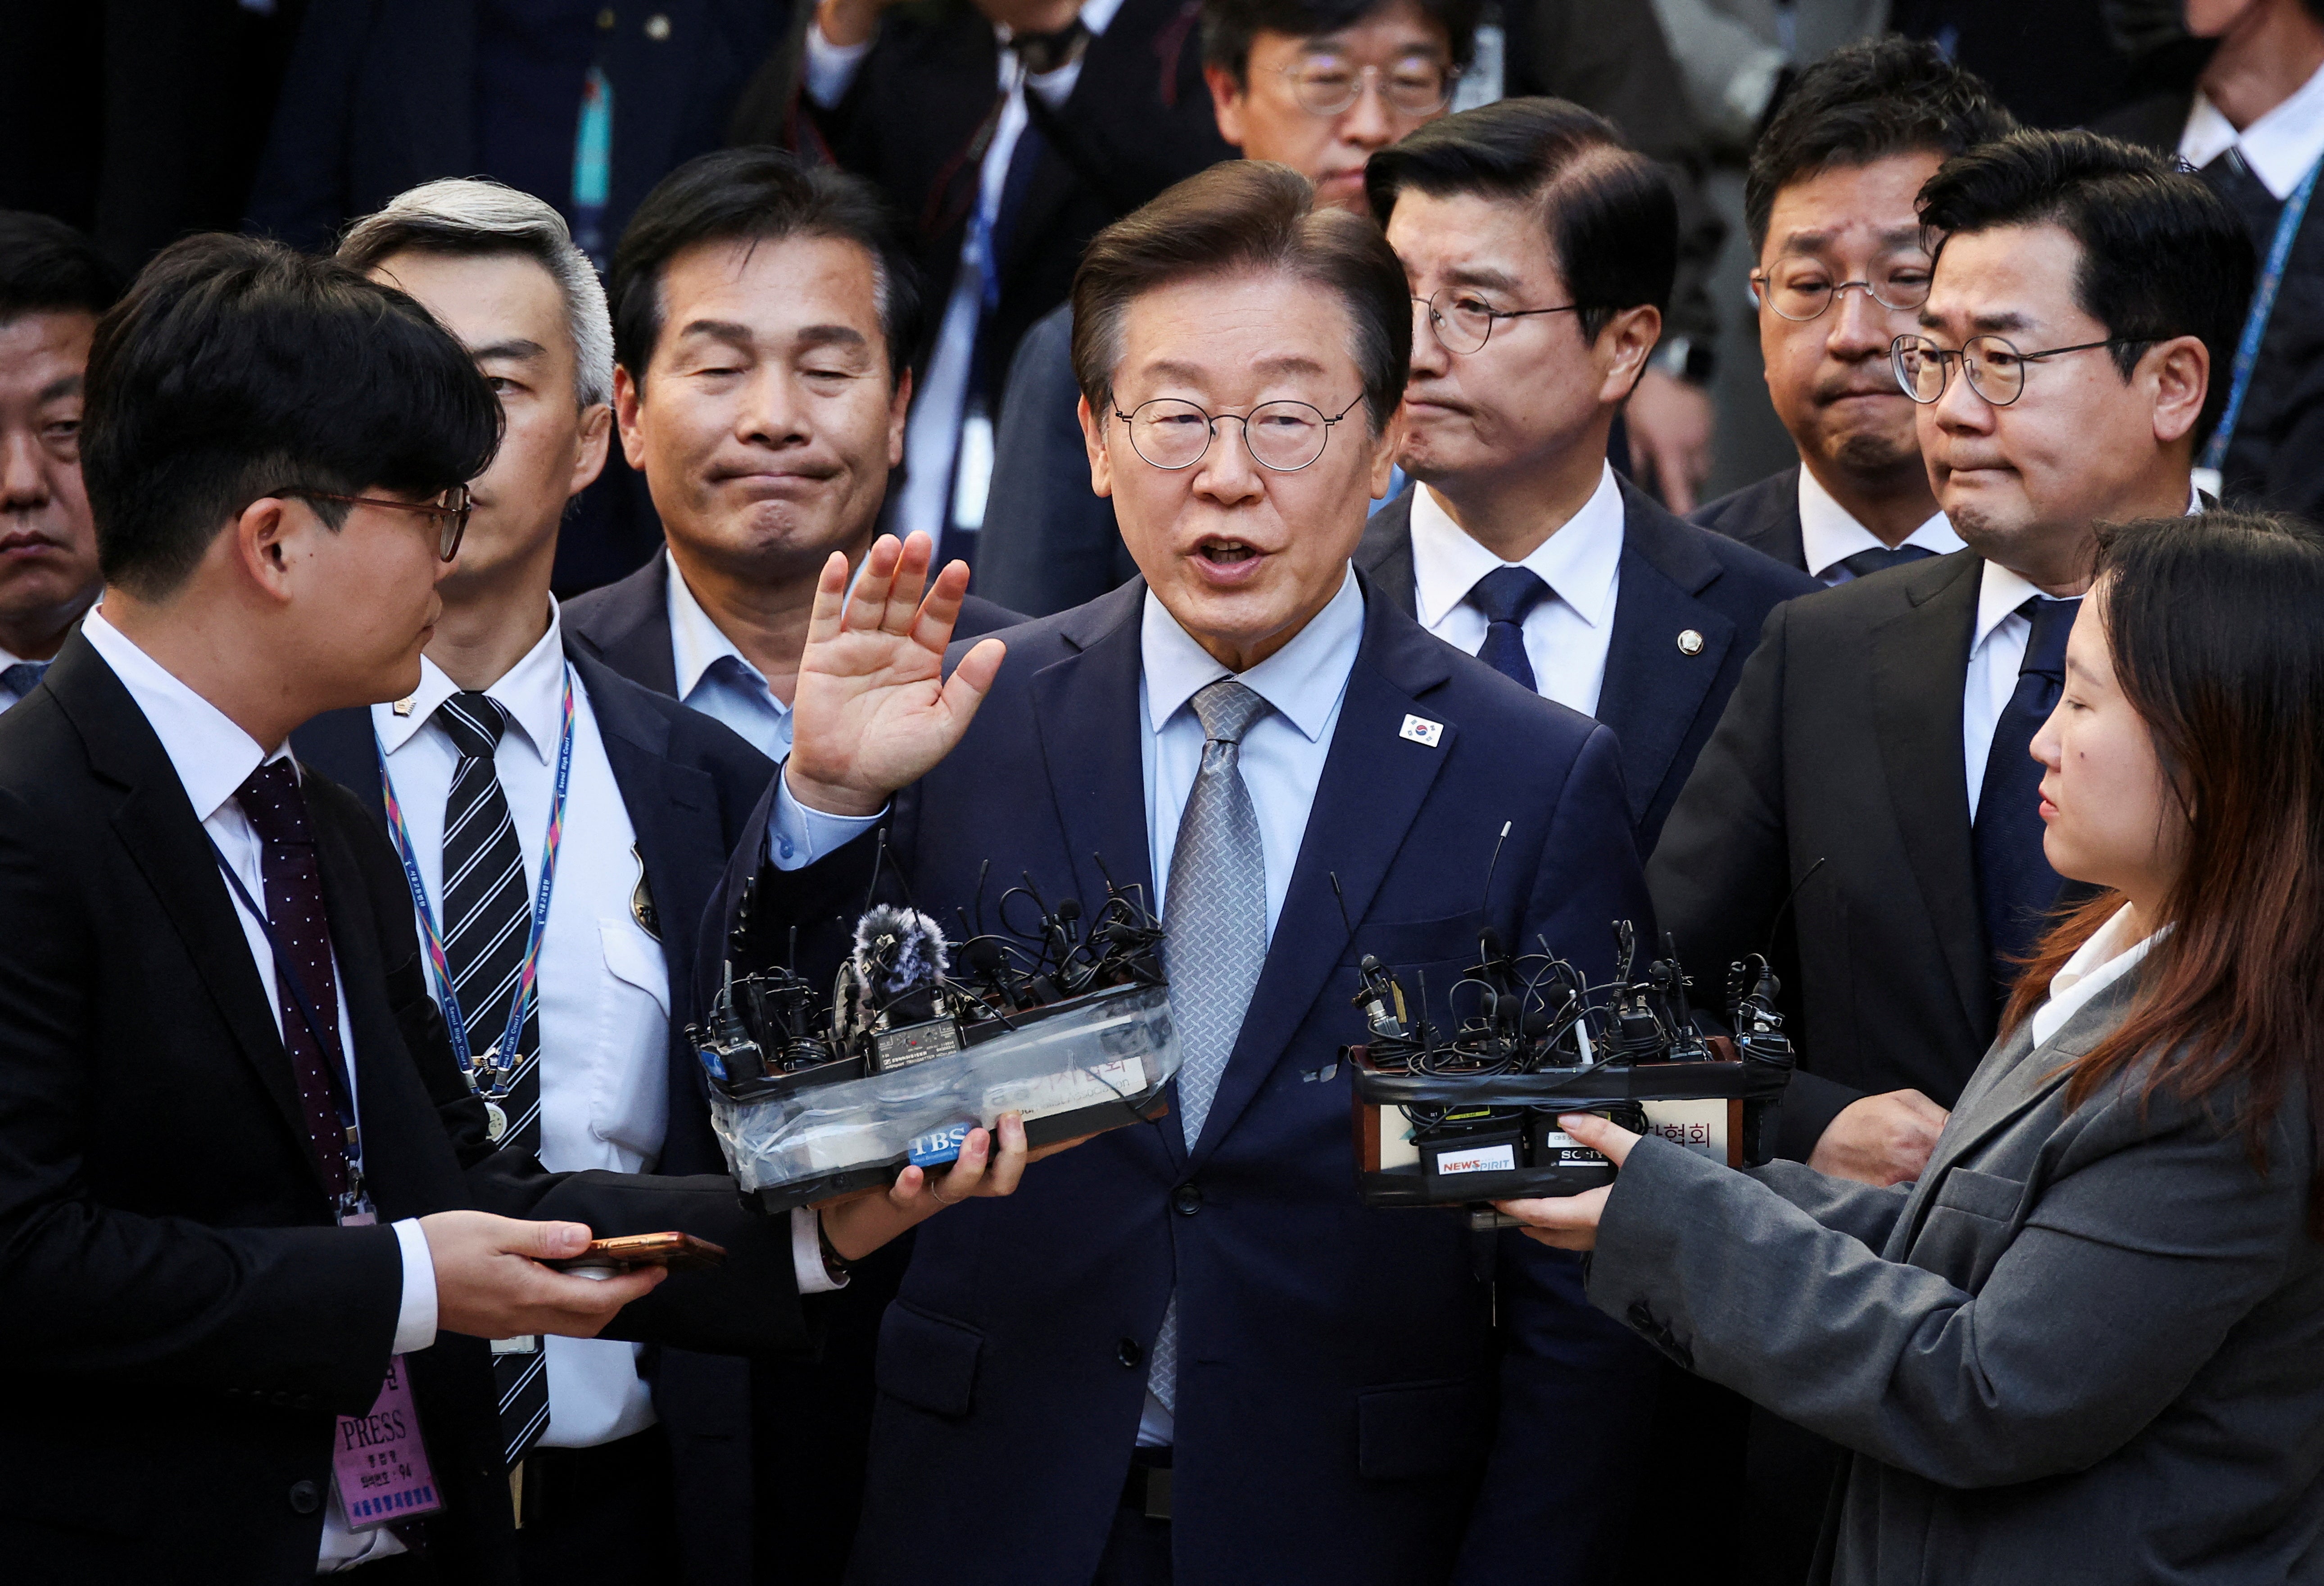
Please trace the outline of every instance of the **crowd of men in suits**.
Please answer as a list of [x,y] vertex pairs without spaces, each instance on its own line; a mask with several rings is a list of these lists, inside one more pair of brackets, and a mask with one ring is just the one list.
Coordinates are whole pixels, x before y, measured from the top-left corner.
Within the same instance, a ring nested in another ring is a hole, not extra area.
[[[1746,196],[1766,385],[1799,466],[1683,518],[1625,472],[1624,416],[1702,286],[1683,185],[1598,113],[1543,95],[1445,114],[1478,18],[1461,0],[1093,1],[1056,24],[831,0],[778,117],[793,145],[707,152],[621,200],[602,275],[557,207],[484,179],[385,190],[343,234],[181,241],[127,283],[69,227],[0,213],[0,1544],[45,1579],[602,1581],[1754,1581],[1808,1578],[1836,1450],[1688,1375],[1588,1295],[1579,1259],[1457,1220],[1361,1207],[1333,1068],[1362,956],[1456,979],[1485,926],[1606,975],[1611,919],[1671,931],[1688,962],[1772,953],[1803,1059],[1781,1117],[1782,1155],[1877,1184],[1917,1174],[2062,883],[2043,858],[2029,740],[2052,707],[2099,524],[2201,510],[2196,467],[2217,435],[2211,488],[2260,494],[2300,468],[2296,362],[2264,305],[2313,293],[2275,207],[2134,142],[2028,130],[1936,48],[1889,38],[1806,67],[1759,136]],[[870,888],[949,919],[994,870],[1069,897],[1137,884],[1161,916],[1185,1061],[1167,1118],[1040,1156],[1008,1122],[885,1193],[768,1219],[739,1208],[683,1026],[706,1005],[746,884],[826,969]],[[551,593],[560,527],[617,450],[649,496],[661,549],[629,577],[562,602]],[[439,1492],[383,1524],[358,1511],[333,1448],[405,1382]],[[596,1235],[669,1229],[725,1246],[718,1270],[590,1281],[540,1266]],[[978,574],[938,552],[977,502]],[[1162,417],[1208,436],[1181,462]]]

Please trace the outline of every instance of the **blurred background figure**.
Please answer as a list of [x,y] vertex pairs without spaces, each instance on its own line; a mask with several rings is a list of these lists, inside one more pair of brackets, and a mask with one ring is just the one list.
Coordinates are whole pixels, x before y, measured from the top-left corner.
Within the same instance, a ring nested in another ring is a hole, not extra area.
[[79,471],[79,439],[84,372],[97,321],[120,293],[122,278],[83,235],[47,216],[0,210],[0,711],[5,711],[35,689],[51,659],[98,595],[100,584],[94,526]]

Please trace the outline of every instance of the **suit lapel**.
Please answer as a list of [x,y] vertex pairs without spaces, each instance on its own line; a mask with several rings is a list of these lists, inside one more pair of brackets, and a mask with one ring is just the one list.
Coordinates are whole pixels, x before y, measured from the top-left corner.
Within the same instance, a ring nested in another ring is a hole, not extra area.
[[177,932],[208,994],[297,1142],[300,1157],[312,1163],[291,1065],[208,834],[196,817],[175,768],[130,694],[86,640],[76,633],[45,679],[87,744],[93,772],[126,790],[112,816],[113,827]]
[[[1687,530],[1625,484],[1625,533],[1616,610],[1596,717],[1618,737],[1632,821],[1640,822],[1660,790],[1736,639],[1734,623],[1696,597],[1721,571],[1716,560],[1686,539]],[[1692,654],[1681,647],[1680,635],[1692,631],[1701,642]]]
[[1425,800],[1453,748],[1459,729],[1448,722],[1434,747],[1402,738],[1401,725],[1420,697],[1449,676],[1452,652],[1400,615],[1367,583],[1365,629],[1270,950],[1193,1157],[1197,1163],[1215,1149],[1266,1082],[1349,948],[1332,881],[1336,873],[1350,922],[1364,918]]
[[1105,896],[1105,872],[1121,887],[1139,886],[1149,909],[1152,904],[1151,849],[1143,798],[1130,791],[1143,788],[1140,621],[1146,585],[1138,579],[1085,608],[1084,623],[1065,635],[1076,652],[1044,668],[1032,678],[1035,729],[1079,893],[1084,901]]
[[1961,760],[1961,691],[1968,676],[1969,638],[1976,630],[1978,587],[1983,564],[1973,552],[1961,551],[1923,564],[1906,576],[1905,608],[1871,630],[1873,723],[1899,832],[1971,1030],[1987,1031],[1993,1025],[1986,988],[1985,928],[1977,913],[1977,862],[1969,851],[1969,777]]
[[1416,579],[1412,549],[1410,520],[1414,494],[1420,487],[1415,482],[1379,508],[1368,521],[1353,561],[1359,571],[1368,579],[1370,589],[1380,593],[1406,616],[1416,617]]
[[666,554],[659,551],[646,565],[606,589],[590,608],[570,618],[570,629],[613,671],[659,693],[676,696],[677,683],[668,605],[669,564]]

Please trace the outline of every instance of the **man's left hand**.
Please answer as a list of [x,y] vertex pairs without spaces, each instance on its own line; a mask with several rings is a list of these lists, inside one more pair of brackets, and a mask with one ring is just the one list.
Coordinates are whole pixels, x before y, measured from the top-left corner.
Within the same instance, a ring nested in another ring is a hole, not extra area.
[[1029,1150],[1021,1114],[1013,1111],[1001,1116],[993,1130],[973,1129],[963,1142],[958,1159],[938,1178],[914,1165],[907,1165],[890,1188],[864,1192],[818,1206],[825,1236],[843,1260],[857,1261],[939,1211],[970,1198],[1008,1196],[1015,1192],[1027,1164],[1057,1154],[1094,1136],[1089,1135]]
[[[1611,1185],[1572,1196],[1527,1199],[1494,1202],[1499,1210],[1527,1224],[1525,1236],[1554,1247],[1579,1251],[1594,1249],[1598,1228]],[[1605,1155],[1618,1170],[1641,1136],[1593,1114],[1567,1114],[1560,1117],[1559,1125],[1574,1141]]]
[[1711,468],[1715,410],[1709,393],[1659,368],[1650,368],[1637,381],[1625,411],[1633,469],[1642,482],[1650,480],[1670,512],[1683,515],[1698,505],[1697,491]]

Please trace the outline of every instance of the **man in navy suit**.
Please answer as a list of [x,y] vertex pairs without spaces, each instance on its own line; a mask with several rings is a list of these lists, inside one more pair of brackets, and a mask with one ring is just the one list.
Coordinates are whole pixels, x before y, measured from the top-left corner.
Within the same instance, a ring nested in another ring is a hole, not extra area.
[[[742,826],[773,776],[772,764],[718,722],[622,678],[572,645],[549,589],[561,516],[603,463],[611,424],[612,332],[601,287],[554,209],[486,180],[452,180],[414,189],[355,226],[340,247],[341,262],[409,292],[466,346],[500,397],[504,432],[491,466],[472,486],[477,505],[413,692],[399,701],[322,714],[292,735],[301,760],[353,790],[404,848],[445,941],[463,1018],[499,1034],[461,952],[467,899],[456,876],[472,861],[489,870],[489,847],[465,846],[465,832],[503,817],[512,825],[513,918],[530,904],[540,867],[525,868],[555,802],[562,685],[569,675],[575,713],[562,842],[540,945],[535,1154],[557,1168],[724,1175],[698,1063],[683,1037],[699,922]],[[695,1586],[838,1579],[860,1481],[871,1389],[868,1350],[878,1303],[851,1294],[818,1303],[831,1349],[822,1364],[586,1340],[548,1342],[540,1424],[521,1453],[520,1551],[527,1580],[558,1584],[679,1578]],[[798,1212],[788,1239],[799,1293],[832,1291],[815,1213]],[[804,1473],[786,1457],[794,1427],[813,1424],[824,1454]],[[526,1144],[523,1111],[512,1101],[509,1143]],[[779,1420],[761,1425],[753,1404],[779,1404]],[[489,745],[472,745],[473,722],[488,723]]]
[[1932,266],[1914,199],[1944,159],[2009,132],[2014,122],[1980,81],[1927,42],[1892,36],[1849,45],[1805,69],[1753,151],[1744,208],[1757,263],[1751,278],[1769,400],[1798,447],[1801,462],[1700,508],[1691,519],[1835,586],[1875,570],[1959,550],[1962,543],[1937,506],[1914,431],[1912,404],[1896,383],[1888,356],[1894,338],[1917,329],[1916,309],[1926,298]]
[[730,869],[719,932],[753,874],[766,911],[802,925],[801,960],[829,963],[877,857],[874,826],[918,906],[944,920],[975,900],[983,869],[1086,901],[1133,886],[1158,905],[1183,1054],[1168,1117],[1101,1136],[1038,1173],[999,1218],[983,1203],[927,1226],[882,1330],[872,1471],[853,1572],[862,1582],[1129,1582],[1605,1581],[1636,1538],[1655,1368],[1638,1341],[1584,1309],[1575,1267],[1506,1239],[1479,1247],[1457,1214],[1365,1210],[1357,1197],[1342,1046],[1360,1029],[1350,1004],[1364,954],[1444,988],[1477,957],[1480,930],[1554,947],[1595,978],[1609,971],[1614,919],[1648,923],[1613,736],[1431,637],[1349,565],[1371,498],[1385,490],[1399,439],[1411,320],[1401,269],[1370,223],[1314,204],[1309,184],[1281,166],[1230,162],[1177,186],[1095,239],[1075,283],[1075,360],[1096,487],[1111,495],[1142,577],[1080,608],[945,652],[965,570],[949,567],[920,603],[932,547],[882,539],[853,589],[836,555],[819,581],[790,760]]
[[1562,99],[1511,99],[1434,123],[1373,157],[1366,171],[1370,197],[1408,280],[1416,314],[1403,466],[1417,483],[1372,517],[1355,560],[1384,593],[1428,628],[1528,689],[1606,723],[1619,739],[1631,820],[1640,851],[1647,852],[1734,685],[1768,610],[1816,586],[1794,571],[1671,515],[1606,463],[1607,435],[1658,340],[1677,255],[1676,209],[1666,177],[1600,116]]
[[[881,194],[865,180],[756,147],[706,155],[680,168],[650,192],[622,238],[612,274],[617,426],[628,461],[644,474],[668,540],[664,551],[626,579],[573,600],[568,619],[577,647],[622,675],[724,722],[774,761],[788,753],[791,693],[819,566],[835,550],[858,565],[870,547],[891,470],[901,462],[920,302],[915,270]],[[963,612],[964,635],[1007,626],[1016,616],[971,596]]]

